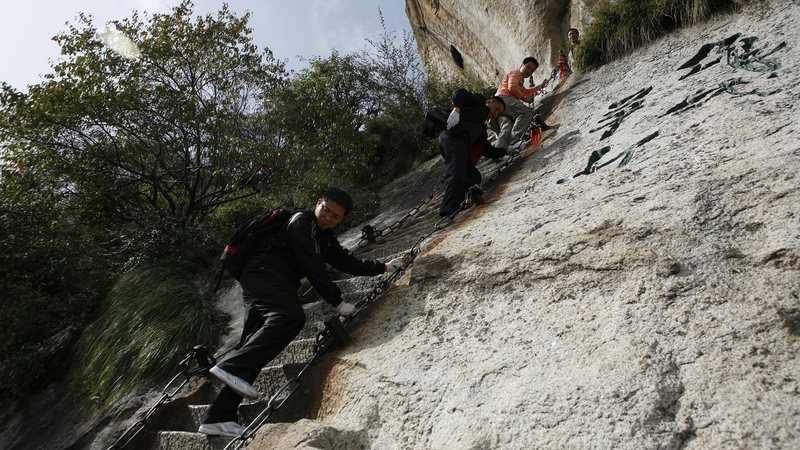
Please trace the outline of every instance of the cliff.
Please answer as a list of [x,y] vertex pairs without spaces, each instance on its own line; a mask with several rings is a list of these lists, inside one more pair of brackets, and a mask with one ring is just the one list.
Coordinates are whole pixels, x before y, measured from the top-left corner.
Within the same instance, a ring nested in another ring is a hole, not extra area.
[[[435,216],[443,167],[438,157],[384,190],[382,212],[369,224],[391,232],[357,250],[363,258],[390,257],[421,243],[421,252],[397,285],[372,303],[349,326],[353,343],[322,355],[305,376],[295,396],[262,427],[248,448],[430,449],[536,448],[800,448],[800,390],[797,357],[800,346],[800,178],[800,126],[795,105],[800,97],[799,4],[772,0],[690,29],[680,30],[595,72],[573,75],[538,103],[554,126],[539,144],[512,161],[481,163],[487,202],[461,213],[451,225]],[[560,17],[555,31],[523,25],[470,4],[421,0],[407,3],[424,61],[431,67],[450,64],[447,43],[458,44],[466,68],[492,81],[530,49],[551,55],[581,5],[535,2],[530,12],[500,1],[492,10]],[[214,389],[202,382],[196,391],[167,405],[137,448],[222,449],[229,441],[193,433]],[[240,415],[246,424],[268,405],[268,399],[312,356],[313,340],[330,308],[310,297],[306,309],[308,327],[255,383],[264,396],[241,407]],[[342,277],[339,283],[351,302],[362,298],[376,286],[374,279]],[[361,243],[359,228],[345,233],[342,240],[352,248]],[[504,28],[526,37],[509,39]],[[459,30],[444,40],[443,28]],[[225,297],[239,296],[233,287]]]
[[534,78],[546,78],[558,61],[559,50],[567,50],[567,32],[572,26],[582,31],[591,18],[591,3],[584,0],[540,0],[520,1],[502,0],[496,1],[480,0],[465,2],[450,0],[406,0],[406,10],[423,62],[428,70],[448,74],[461,73],[478,78],[490,84],[498,83],[508,71],[519,66],[524,57],[535,56],[541,65]]
[[[800,410],[797,355],[800,348],[800,256],[798,120],[798,3],[773,1],[678,32],[597,71],[572,78],[548,101],[557,130],[521,162],[512,176],[491,191],[491,202],[473,210],[429,243],[402,284],[373,307],[357,328],[352,346],[329,357],[326,376],[319,380],[319,405],[312,417],[341,432],[360,434],[362,444],[372,448],[722,448],[792,448],[800,446]],[[523,46],[482,31],[492,19],[485,16],[468,25],[465,12],[446,3],[419,1],[423,9],[438,4],[440,21],[460,16],[465,40],[480,36],[470,54],[480,71],[512,67]],[[429,45],[417,31],[421,49]]]

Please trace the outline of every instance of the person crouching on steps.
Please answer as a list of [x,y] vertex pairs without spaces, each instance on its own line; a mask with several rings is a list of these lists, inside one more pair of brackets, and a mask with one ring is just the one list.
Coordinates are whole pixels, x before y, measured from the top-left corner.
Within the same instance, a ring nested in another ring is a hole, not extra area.
[[210,369],[210,373],[225,384],[205,414],[199,429],[200,433],[233,437],[242,435],[244,428],[238,422],[238,408],[244,397],[257,398],[258,394],[251,384],[255,381],[261,370],[290,344],[305,325],[305,315],[297,294],[302,277],[306,277],[323,299],[335,307],[340,315],[349,316],[355,312],[355,305],[343,301],[339,287],[331,280],[326,267],[326,262],[339,270],[354,275],[377,275],[403,267],[403,257],[398,257],[385,264],[378,261],[361,261],[341,246],[332,231],[352,209],[353,203],[349,193],[337,188],[330,188],[318,200],[315,208],[298,212],[272,235],[264,239],[246,263],[240,280],[245,308],[244,324],[239,344],[227,357]]
[[461,88],[454,91],[452,98],[453,108],[447,119],[447,129],[439,134],[439,146],[441,155],[445,160],[446,186],[439,212],[440,217],[449,216],[459,210],[467,192],[470,190],[472,201],[479,204],[481,175],[476,165],[482,155],[492,158],[515,154],[522,147],[494,148],[487,142],[486,121],[495,118],[505,110],[505,104],[501,98],[495,96],[488,99],[480,95]]

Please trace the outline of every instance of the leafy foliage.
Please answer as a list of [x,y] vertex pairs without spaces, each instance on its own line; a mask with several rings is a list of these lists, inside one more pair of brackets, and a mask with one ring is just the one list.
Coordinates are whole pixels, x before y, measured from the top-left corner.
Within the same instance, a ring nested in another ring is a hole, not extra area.
[[3,294],[3,312],[0,316],[0,363],[0,390],[16,394],[34,388],[61,360],[55,357],[61,348],[46,342],[50,338],[84,319],[95,306],[100,292],[104,291],[104,279],[101,268],[94,265],[91,257],[97,253],[97,247],[87,230],[64,214],[65,206],[61,197],[51,186],[42,184],[29,175],[5,171],[0,176],[0,275],[0,284]]
[[282,120],[281,148],[285,151],[279,157],[281,182],[300,193],[319,192],[329,185],[335,184],[343,178],[358,181],[369,178],[370,140],[360,131],[365,119],[376,112],[377,107],[371,93],[375,91],[374,81],[370,76],[369,68],[353,55],[342,56],[335,52],[329,58],[312,58],[309,68],[301,71],[275,100],[275,105]]
[[373,137],[376,145],[374,164],[383,169],[390,177],[407,171],[421,155],[408,149],[424,149],[426,141],[430,140],[430,133],[426,133],[427,122],[422,119],[427,108],[427,104],[424,92],[426,80],[412,35],[405,31],[399,45],[395,44],[394,36],[385,30],[385,23],[381,14],[380,18],[384,31],[378,40],[368,40],[369,48],[361,53],[361,57],[371,69],[377,88],[375,101],[378,106],[379,113],[370,117],[366,124],[366,129]]
[[575,57],[578,67],[585,69],[593,69],[629,53],[636,48],[646,44],[676,28],[687,26],[706,20],[714,13],[729,11],[753,0],[625,0],[611,1],[603,0],[598,3],[594,21],[582,37],[582,42],[576,50]]
[[126,244],[150,243],[140,234],[156,227],[161,233],[198,226],[216,205],[253,193],[252,185],[260,179],[258,156],[269,156],[269,148],[250,116],[258,99],[280,82],[283,76],[282,64],[276,63],[269,52],[260,55],[248,37],[247,18],[236,18],[224,7],[216,17],[207,16],[191,19],[191,4],[185,3],[175,8],[172,15],[155,14],[146,25],[135,16],[116,25],[139,42],[144,56],[133,63],[109,51],[95,39],[95,29],[90,18],[81,15],[79,24],[54,39],[62,46],[62,61],[54,66],[54,73],[45,76],[50,81],[33,87],[24,95],[4,86],[1,139],[9,143],[10,158],[30,171],[60,182],[59,188],[72,194],[77,207],[87,216],[102,222],[128,225]]

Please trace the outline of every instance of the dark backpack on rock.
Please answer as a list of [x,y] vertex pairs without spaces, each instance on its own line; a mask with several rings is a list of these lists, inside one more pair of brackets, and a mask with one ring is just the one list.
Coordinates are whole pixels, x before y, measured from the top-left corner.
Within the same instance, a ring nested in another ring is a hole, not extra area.
[[226,271],[236,280],[240,279],[246,263],[263,238],[277,230],[288,221],[297,211],[279,208],[268,210],[262,214],[244,221],[228,241],[220,258],[222,268],[214,290],[218,290],[224,272]]

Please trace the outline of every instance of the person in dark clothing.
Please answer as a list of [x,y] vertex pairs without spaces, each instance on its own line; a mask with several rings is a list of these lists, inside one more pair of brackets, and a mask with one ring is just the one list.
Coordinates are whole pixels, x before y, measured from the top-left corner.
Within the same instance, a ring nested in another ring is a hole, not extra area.
[[225,384],[203,417],[199,432],[212,435],[239,436],[245,429],[237,423],[237,411],[243,397],[256,398],[258,394],[252,385],[262,369],[282,351],[298,335],[305,323],[305,315],[297,295],[301,279],[305,276],[323,299],[335,307],[340,315],[349,316],[355,312],[355,305],[343,301],[338,287],[329,276],[326,263],[344,272],[356,275],[377,275],[403,267],[403,257],[396,258],[387,263],[359,260],[340,244],[331,230],[342,221],[352,208],[352,199],[345,191],[332,187],[318,200],[315,209],[296,212],[285,225],[264,240],[246,263],[240,280],[245,308],[245,320],[239,345],[209,372]]
[[446,180],[446,188],[439,212],[439,216],[448,216],[457,211],[471,186],[478,194],[481,177],[479,170],[475,167],[481,155],[493,158],[498,158],[512,153],[518,149],[495,148],[488,143],[485,122],[503,113],[505,105],[502,99],[496,96],[487,99],[483,96],[461,88],[454,91],[452,98],[453,108],[447,120],[447,129],[440,134],[439,139],[440,152],[445,160]]

